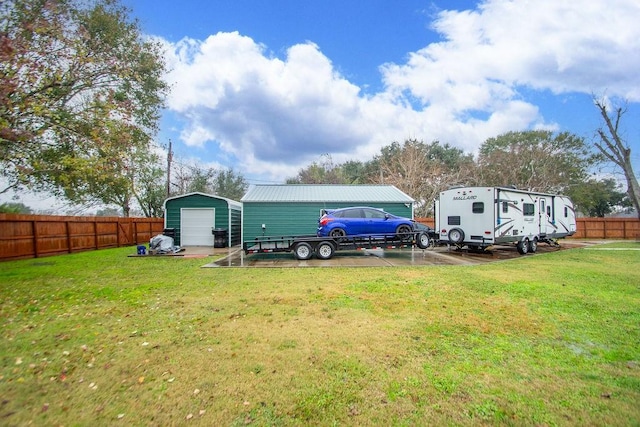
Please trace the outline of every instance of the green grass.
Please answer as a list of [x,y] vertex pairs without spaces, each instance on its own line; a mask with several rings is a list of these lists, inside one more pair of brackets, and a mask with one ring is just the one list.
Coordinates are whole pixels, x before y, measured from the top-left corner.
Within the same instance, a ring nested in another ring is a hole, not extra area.
[[[0,422],[4,425],[171,425],[188,423],[203,425],[466,425],[489,424],[520,425],[640,425],[640,250],[567,250],[479,266],[448,266],[396,268],[204,269],[199,267],[210,260],[174,258],[127,258],[133,247],[0,264],[0,362]],[[638,249],[640,244],[628,241],[611,247]]]

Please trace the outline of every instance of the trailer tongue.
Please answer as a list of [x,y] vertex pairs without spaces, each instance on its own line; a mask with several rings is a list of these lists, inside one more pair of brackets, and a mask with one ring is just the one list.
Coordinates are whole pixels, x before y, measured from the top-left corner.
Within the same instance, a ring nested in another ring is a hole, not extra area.
[[243,249],[246,254],[292,252],[297,260],[306,260],[315,255],[319,259],[331,259],[337,250],[388,249],[395,249],[416,246],[421,249],[427,249],[433,242],[428,233],[421,231],[415,232],[386,235],[354,235],[337,238],[312,236],[264,236],[243,242]]

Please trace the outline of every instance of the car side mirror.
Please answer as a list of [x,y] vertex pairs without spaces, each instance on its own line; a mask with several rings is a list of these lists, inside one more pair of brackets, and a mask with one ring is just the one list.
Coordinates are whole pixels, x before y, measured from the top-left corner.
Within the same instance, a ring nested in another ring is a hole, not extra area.
[[390,216],[387,212],[387,214],[385,214],[385,220],[387,220],[391,217]]

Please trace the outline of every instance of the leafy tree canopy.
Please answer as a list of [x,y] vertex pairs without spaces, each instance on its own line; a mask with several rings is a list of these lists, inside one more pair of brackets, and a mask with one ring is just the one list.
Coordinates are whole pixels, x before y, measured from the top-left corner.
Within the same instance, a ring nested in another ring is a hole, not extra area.
[[26,214],[32,214],[32,209],[22,203],[12,202],[9,202],[0,204],[0,213]]
[[584,181],[589,167],[593,164],[595,158],[582,138],[567,132],[555,134],[551,131],[538,130],[534,131],[511,132],[486,140],[480,148],[477,165],[476,181],[484,185],[514,185],[518,188],[534,191],[542,191],[554,193],[564,193],[573,185]]
[[[129,20],[128,11],[114,0],[97,0],[88,4],[80,0],[10,0],[0,3],[0,160],[3,176],[10,185],[0,191],[25,187],[36,190],[46,190],[75,202],[96,198],[95,187],[111,184],[115,185],[113,198],[126,198],[135,192],[131,187],[125,192],[121,187],[130,186],[130,173],[122,175],[123,168],[132,168],[130,153],[147,149],[156,130],[160,112],[168,86],[162,80],[164,65],[159,44],[143,40],[137,22]],[[121,201],[118,206],[126,206],[127,201]]]
[[619,191],[619,187],[615,180],[611,179],[605,179],[600,181],[592,179],[574,187],[567,193],[571,198],[577,209],[585,215],[591,217],[602,217],[613,212],[616,207],[625,207],[632,206],[625,192]]

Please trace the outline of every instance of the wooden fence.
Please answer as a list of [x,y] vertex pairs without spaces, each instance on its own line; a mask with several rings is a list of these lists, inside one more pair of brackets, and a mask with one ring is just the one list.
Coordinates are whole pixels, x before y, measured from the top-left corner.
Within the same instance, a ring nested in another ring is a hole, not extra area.
[[571,238],[596,239],[629,239],[640,240],[640,219],[634,218],[577,218],[577,231]]
[[[148,243],[152,236],[162,233],[164,225],[163,218],[81,217],[0,214],[0,260],[9,260],[41,257],[83,251]],[[636,218],[577,218],[577,231],[572,238],[593,239],[629,239],[640,240],[640,220]],[[434,228],[434,218],[417,218],[419,222]]]
[[[640,220],[636,218],[577,218],[577,232],[570,238],[591,239],[609,239],[640,240]],[[434,218],[416,218],[416,220],[433,228],[434,226]]]
[[0,214],[0,260],[10,260],[28,258],[34,258],[82,251],[125,246],[148,243],[151,237],[163,233],[164,219],[154,218],[87,217]]

